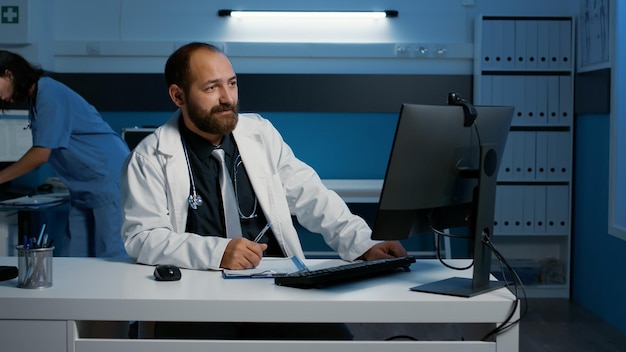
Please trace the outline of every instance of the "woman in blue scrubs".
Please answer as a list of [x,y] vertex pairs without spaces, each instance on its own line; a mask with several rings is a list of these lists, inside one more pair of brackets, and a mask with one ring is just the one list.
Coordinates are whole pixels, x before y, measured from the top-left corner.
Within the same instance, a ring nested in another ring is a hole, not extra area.
[[126,143],[102,118],[96,109],[78,94],[60,82],[45,76],[43,70],[32,65],[15,53],[0,50],[0,107],[3,111],[10,107],[28,106],[33,139],[33,145],[19,160],[0,172],[0,184],[30,172],[43,163],[49,162],[62,182],[68,187],[70,195],[70,206],[67,233],[62,245],[61,254],[67,256],[127,257],[120,235],[121,219],[119,184],[121,166],[129,152]]

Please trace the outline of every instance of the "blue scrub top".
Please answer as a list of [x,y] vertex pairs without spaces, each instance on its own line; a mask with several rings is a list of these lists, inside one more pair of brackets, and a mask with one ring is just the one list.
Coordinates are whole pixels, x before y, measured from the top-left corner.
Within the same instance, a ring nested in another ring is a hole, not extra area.
[[44,147],[52,150],[49,161],[61,180],[65,183],[70,191],[72,204],[90,208],[119,201],[119,183],[122,165],[129,152],[128,147],[119,134],[115,133],[94,107],[78,94],[63,84],[49,77],[41,77],[38,82],[35,104],[30,106],[29,117],[31,121],[33,140],[33,146]]

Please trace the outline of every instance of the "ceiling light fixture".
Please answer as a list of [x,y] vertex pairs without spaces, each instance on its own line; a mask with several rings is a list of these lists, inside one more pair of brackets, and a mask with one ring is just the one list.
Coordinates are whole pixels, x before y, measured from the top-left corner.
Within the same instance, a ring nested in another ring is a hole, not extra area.
[[328,18],[370,18],[374,19],[379,18],[393,18],[398,17],[398,11],[394,10],[376,11],[273,11],[251,10],[240,10],[222,9],[218,11],[218,17],[249,18],[301,18],[305,17]]

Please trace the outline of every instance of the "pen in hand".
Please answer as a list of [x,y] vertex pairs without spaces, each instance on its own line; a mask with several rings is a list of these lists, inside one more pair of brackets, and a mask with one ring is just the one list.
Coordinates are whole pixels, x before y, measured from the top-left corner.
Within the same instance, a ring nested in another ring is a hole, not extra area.
[[267,231],[271,226],[271,224],[269,223],[267,224],[266,224],[264,228],[260,231],[258,235],[255,237],[254,242],[257,243],[261,240]]

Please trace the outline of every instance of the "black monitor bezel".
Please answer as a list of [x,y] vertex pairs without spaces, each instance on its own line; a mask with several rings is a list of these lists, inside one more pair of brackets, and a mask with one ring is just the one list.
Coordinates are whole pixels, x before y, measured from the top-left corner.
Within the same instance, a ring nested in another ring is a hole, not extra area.
[[[490,281],[491,252],[485,248],[484,241],[493,236],[493,224],[497,175],[513,113],[513,107],[489,106],[476,106],[477,118],[471,126],[464,126],[465,112],[462,106],[403,104],[401,109],[378,208],[373,228],[372,240],[399,240],[417,234],[430,232],[431,226],[439,230],[455,227],[466,227],[471,238],[471,256],[474,261],[472,279],[455,278],[451,281],[434,283],[428,287],[412,289],[467,297],[500,287],[501,283]],[[419,199],[420,195],[430,192],[430,200]],[[415,169],[426,164],[430,169],[423,170]]]

